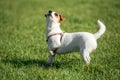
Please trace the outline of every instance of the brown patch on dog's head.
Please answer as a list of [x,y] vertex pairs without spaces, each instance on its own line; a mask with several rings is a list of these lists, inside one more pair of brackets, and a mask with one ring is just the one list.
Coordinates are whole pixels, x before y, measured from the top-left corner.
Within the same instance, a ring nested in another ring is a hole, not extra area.
[[65,20],[65,18],[59,14],[55,13],[56,19],[57,17],[57,22],[60,22]]
[[63,16],[59,15],[60,17],[60,21],[64,21],[65,19]]

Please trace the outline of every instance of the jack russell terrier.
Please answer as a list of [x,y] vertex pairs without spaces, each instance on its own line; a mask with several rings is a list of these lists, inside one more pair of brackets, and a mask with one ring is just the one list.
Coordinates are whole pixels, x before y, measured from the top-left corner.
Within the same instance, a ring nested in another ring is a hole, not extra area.
[[65,20],[66,19],[59,14],[55,12],[50,10],[47,14],[45,14],[46,19],[47,23],[46,28],[46,39],[48,40],[46,40],[48,44],[48,47],[50,54],[48,61],[48,64],[52,64],[53,60],[54,57],[57,52],[57,54],[62,53],[73,52],[77,52],[79,51],[82,56],[85,63],[88,64],[89,64],[90,60],[91,60],[90,55],[91,52],[97,48],[97,39],[100,38],[101,34],[102,36],[106,29],[106,28],[104,24],[99,20],[98,21],[99,31],[94,34],[87,32],[79,32],[71,33],[65,32],[62,30],[61,30],[60,26],[60,22]]

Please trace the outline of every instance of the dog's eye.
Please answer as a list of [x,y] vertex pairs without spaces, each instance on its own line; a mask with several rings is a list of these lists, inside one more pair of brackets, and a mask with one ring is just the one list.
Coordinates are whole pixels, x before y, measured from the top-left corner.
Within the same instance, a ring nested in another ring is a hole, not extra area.
[[58,14],[56,13],[53,14],[56,16],[58,16]]

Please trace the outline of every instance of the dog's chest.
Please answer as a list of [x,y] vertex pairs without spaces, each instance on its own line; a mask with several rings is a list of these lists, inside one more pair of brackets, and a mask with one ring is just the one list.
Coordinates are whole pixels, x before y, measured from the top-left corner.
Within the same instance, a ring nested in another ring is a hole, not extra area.
[[56,36],[51,36],[48,41],[48,46],[51,50],[57,48],[61,46],[60,37],[60,35],[54,35]]

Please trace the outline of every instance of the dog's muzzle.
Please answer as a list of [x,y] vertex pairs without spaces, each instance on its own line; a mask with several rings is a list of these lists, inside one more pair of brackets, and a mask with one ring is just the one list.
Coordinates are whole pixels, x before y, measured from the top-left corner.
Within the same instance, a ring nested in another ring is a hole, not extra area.
[[52,11],[50,9],[46,15],[45,13],[45,17],[49,16],[53,16],[51,15]]

